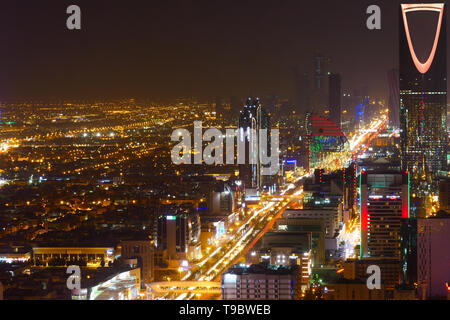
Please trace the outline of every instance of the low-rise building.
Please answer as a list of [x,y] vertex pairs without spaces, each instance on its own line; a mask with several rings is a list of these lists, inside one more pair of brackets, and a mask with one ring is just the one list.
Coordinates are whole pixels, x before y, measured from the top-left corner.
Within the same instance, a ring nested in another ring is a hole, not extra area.
[[279,266],[264,264],[256,264],[252,265],[236,265],[228,269],[222,276],[222,300],[298,300],[301,294],[300,281],[300,271],[298,265],[286,266]]
[[149,240],[142,241],[123,241],[120,243],[121,253],[121,257],[124,259],[138,259],[138,265],[140,266],[142,275],[142,280],[146,283],[151,283],[154,279],[154,256],[155,252],[153,243]]
[[401,277],[401,272],[400,261],[395,259],[366,258],[364,259],[349,259],[344,262],[344,278],[350,280],[360,280],[366,282],[367,278],[371,275],[367,273],[368,266],[375,265],[380,268],[381,276],[381,282],[387,292],[388,298],[393,298],[393,293],[396,286],[400,283]]
[[17,263],[26,262],[30,260],[31,258],[31,248],[27,248],[22,246],[3,246],[5,247],[0,247],[0,263]]
[[267,232],[257,244],[254,250],[250,251],[246,260],[252,263],[268,263],[272,265],[276,265],[287,266],[296,265],[299,267],[301,274],[300,280],[301,289],[306,290],[309,286],[309,282],[311,274],[311,233],[295,232]]
[[107,265],[115,260],[115,250],[114,246],[63,246],[65,245],[57,246],[53,245],[49,246],[42,245],[37,247],[33,247],[33,258],[35,263],[47,265],[52,264],[52,261],[61,261],[61,263],[70,264],[71,261],[84,261],[89,266],[94,266]]
[[325,300],[384,300],[386,297],[384,286],[382,284],[380,289],[369,289],[365,281],[358,279],[347,279],[343,278],[338,280],[333,283],[328,283],[324,290],[324,296]]
[[82,281],[82,288],[79,290],[72,290],[72,300],[136,300],[140,298],[140,286],[141,280],[140,276],[141,272],[140,268],[129,267],[111,274],[100,273],[91,277],[87,280]]
[[321,265],[325,263],[325,224],[324,220],[320,219],[300,218],[292,218],[287,217],[283,218],[280,218],[275,221],[274,228],[275,232],[284,232],[311,233],[311,255],[312,267]]

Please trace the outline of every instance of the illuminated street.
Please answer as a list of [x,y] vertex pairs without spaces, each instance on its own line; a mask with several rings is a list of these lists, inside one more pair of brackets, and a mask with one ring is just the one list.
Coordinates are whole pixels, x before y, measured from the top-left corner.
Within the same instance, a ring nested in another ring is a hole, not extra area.
[[[227,238],[229,240],[212,249],[211,253],[192,266],[188,274],[183,277],[182,280],[191,281],[219,281],[221,273],[230,266],[239,262],[239,258],[244,256],[252,247],[267,231],[271,229],[275,220],[280,217],[284,210],[290,206],[291,202],[302,198],[303,185],[300,183],[305,176],[296,177],[293,184],[291,183],[284,189],[277,194],[273,196],[270,202],[263,202],[259,206],[251,208],[248,212],[245,220],[241,221],[239,227],[232,231],[228,231]],[[360,154],[366,148],[365,144],[375,137],[385,124],[385,120],[377,120],[367,126],[368,129],[362,129],[350,139],[351,153],[345,155],[347,158],[346,162],[350,162],[352,158],[351,154]],[[344,227],[339,237],[339,241],[345,241],[345,258],[353,257],[353,248],[360,242],[359,231],[359,219],[355,217]],[[200,293],[195,291],[196,287],[191,287],[192,293],[184,293],[176,297],[163,295],[159,298],[177,299],[177,300],[198,298],[196,299],[202,299]],[[324,168],[329,168],[326,163]],[[169,282],[165,284],[169,287]]]
[[322,308],[307,301],[379,301],[450,300],[450,273],[448,251],[450,243],[450,146],[448,83],[448,2],[417,3],[348,1],[287,1],[265,0],[229,1],[77,1],[71,4],[54,0],[31,1],[25,5],[15,0],[3,0],[0,12],[0,36],[5,47],[0,54],[0,301],[64,301],[111,300],[99,317],[108,317],[118,300],[140,300],[133,308],[149,305],[169,319],[240,318],[282,319],[281,311],[297,315],[298,307],[311,305],[314,314],[323,317],[334,308]]

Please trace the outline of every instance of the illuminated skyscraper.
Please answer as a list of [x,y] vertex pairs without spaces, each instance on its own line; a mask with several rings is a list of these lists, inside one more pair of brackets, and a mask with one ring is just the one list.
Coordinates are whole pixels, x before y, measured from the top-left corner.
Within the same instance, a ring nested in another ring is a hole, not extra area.
[[409,209],[408,172],[371,171],[371,172],[361,171],[360,195],[361,211],[361,257],[391,258],[400,260],[401,256],[400,250],[401,246],[400,236],[401,220],[409,217]]
[[325,106],[327,105],[327,88],[328,84],[327,79],[327,66],[330,62],[330,58],[326,58],[320,54],[316,54],[314,57],[314,74],[313,85],[311,95],[311,102],[314,112],[321,113],[325,110]]
[[326,58],[320,54],[316,54],[314,57],[314,68],[315,66],[314,73],[314,89],[319,90],[324,90],[325,84],[325,79],[326,75],[325,70],[325,62],[327,62]]
[[400,99],[399,96],[398,69],[392,69],[388,71],[389,94],[389,102],[388,106],[389,110],[389,121],[391,126],[397,128],[400,126],[399,119],[399,112],[400,108],[399,103]]
[[[239,173],[240,179],[244,182],[245,188],[258,189],[258,190],[263,186],[265,178],[270,178],[267,176],[261,176],[261,163],[259,155],[259,144],[257,143],[261,128],[262,129],[267,129],[268,145],[270,145],[270,126],[269,117],[261,104],[259,99],[248,98],[244,109],[241,111],[239,121],[239,131],[240,131],[238,139],[245,139],[245,146],[246,164],[239,164]],[[255,134],[256,136],[254,141],[256,141],[254,148],[250,148],[251,134]],[[251,164],[250,158],[251,157],[256,160]],[[250,155],[250,151],[255,154]],[[268,154],[271,151],[267,150]]]
[[[426,198],[431,195],[437,195],[439,174],[447,170],[446,164],[447,148],[447,121],[446,117],[447,111],[446,101],[447,97],[446,46],[446,15],[444,3],[422,3],[420,4],[402,4],[400,9],[400,68],[399,73],[401,136],[402,164],[403,169],[409,171],[411,175],[411,212],[413,216],[422,216],[426,213],[419,209],[424,207]],[[417,58],[416,51],[411,38],[408,16],[412,11],[414,15],[421,14],[438,14],[436,33],[429,36],[434,39],[433,46],[426,62],[422,62]]]

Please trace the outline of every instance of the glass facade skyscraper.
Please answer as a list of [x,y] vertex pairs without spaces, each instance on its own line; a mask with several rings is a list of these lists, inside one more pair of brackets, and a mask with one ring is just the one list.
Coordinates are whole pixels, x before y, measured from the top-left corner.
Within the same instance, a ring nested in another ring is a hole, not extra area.
[[[402,4],[400,8],[400,47],[399,76],[402,168],[410,172],[411,182],[411,214],[416,217],[425,215],[424,207],[426,198],[438,193],[439,174],[447,170],[446,162],[447,152],[447,106],[446,35],[446,9],[443,3],[426,4]],[[429,36],[435,41],[426,62],[422,62],[417,58],[408,23],[408,16],[411,12],[423,14],[438,14],[436,33]]]
[[[245,154],[249,161],[244,164],[239,164],[239,175],[246,188],[259,189],[271,178],[267,176],[263,177],[261,174],[261,168],[263,165],[260,160],[258,139],[261,129],[267,129],[267,135],[268,145],[270,145],[270,121],[268,116],[259,99],[248,98],[244,109],[241,111],[238,125],[239,131],[238,139],[245,139]],[[256,141],[253,149],[249,146],[252,140]],[[254,158],[254,163],[250,163],[250,157]],[[267,150],[269,157],[271,152]],[[255,154],[250,155],[251,151]],[[253,134],[257,136],[252,137]]]

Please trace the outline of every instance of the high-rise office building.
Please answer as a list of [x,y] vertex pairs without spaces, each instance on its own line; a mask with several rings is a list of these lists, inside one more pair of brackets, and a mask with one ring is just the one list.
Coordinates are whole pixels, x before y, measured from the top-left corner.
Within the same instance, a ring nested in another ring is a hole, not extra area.
[[327,58],[326,58],[320,54],[316,54],[314,57],[314,89],[317,90],[323,90],[325,86],[326,71],[325,70],[325,63],[327,62]]
[[219,120],[220,119],[225,115],[225,105],[224,100],[220,97],[216,97],[215,102],[215,108],[216,116]]
[[450,216],[443,212],[439,212],[437,216],[425,219],[421,218],[417,220],[417,262],[418,282],[419,288],[418,292],[422,299],[439,298],[446,298],[447,292],[446,282],[448,284],[450,277],[450,252],[448,246],[450,242]]
[[[409,171],[411,176],[411,215],[418,217],[423,216],[427,213],[423,209],[425,205],[425,199],[432,195],[437,195],[438,189],[438,176],[447,170],[446,162],[447,154],[447,104],[446,37],[446,12],[444,3],[420,3],[418,4],[402,4],[400,8],[400,63],[399,78],[400,100],[401,136],[402,168]],[[421,62],[416,54],[417,50],[414,46],[408,20],[410,14],[429,14],[437,12],[437,28],[435,33],[428,36],[435,40],[426,62]]]
[[417,219],[413,218],[407,219],[402,219],[401,230],[401,258],[402,280],[402,284],[410,285],[414,285],[417,281]]
[[344,127],[349,131],[353,131],[363,126],[367,121],[367,119],[370,119],[369,115],[370,111],[369,96],[369,91],[368,87],[362,87],[362,88],[351,90],[343,94],[342,98],[342,102],[346,114],[344,123],[345,123]]
[[439,186],[439,208],[448,212],[450,212],[450,179],[448,178],[440,181]]
[[342,110],[341,99],[342,95],[341,86],[341,74],[330,74],[329,77],[329,119],[340,127],[341,127],[341,118]]
[[349,166],[344,168],[343,171],[344,190],[343,191],[343,209],[348,212],[355,213],[356,211],[356,206],[358,205],[357,200],[357,164],[355,159]]
[[277,95],[273,94],[272,95],[268,95],[263,98],[262,102],[266,111],[269,115],[270,116],[274,114],[278,111],[279,111],[277,106],[278,104],[279,98]]
[[391,127],[400,128],[400,121],[399,116],[400,108],[399,104],[400,98],[399,96],[398,71],[397,69],[390,69],[388,73],[389,95],[388,110],[389,108],[389,122]]
[[297,113],[302,114],[312,111],[311,106],[309,77],[307,73],[303,72],[303,73],[299,72],[298,69],[294,69],[294,77],[295,91],[294,96],[296,108]]
[[401,246],[400,236],[401,222],[403,218],[409,218],[408,172],[373,172],[361,171],[360,195],[361,211],[361,257],[393,258],[400,260],[401,256],[400,250]]
[[315,111],[313,112],[323,113],[327,104],[327,94],[328,90],[327,74],[327,65],[330,61],[330,59],[320,54],[316,54],[314,57],[314,75],[313,84],[311,92],[311,108]]
[[[260,157],[260,144],[258,143],[261,129],[267,130],[267,145],[270,146],[270,123],[269,118],[259,99],[248,98],[244,109],[241,111],[238,125],[239,131],[238,139],[245,139],[245,155],[246,159],[245,164],[239,164],[239,175],[244,184],[246,189],[261,189],[269,176],[261,176],[262,165]],[[266,148],[267,156],[270,156],[270,148]],[[251,147],[251,143],[253,143],[253,147]]]
[[137,259],[140,268],[142,280],[146,283],[151,283],[154,279],[154,244],[149,240],[133,240],[131,241],[121,241],[121,254],[122,258],[127,259]]
[[199,214],[195,209],[187,206],[179,205],[164,205],[159,209],[154,237],[156,240],[155,245],[158,251],[158,254],[163,253],[164,258],[169,261],[169,265],[173,261],[198,258],[201,254],[200,241],[200,237],[201,227]]

